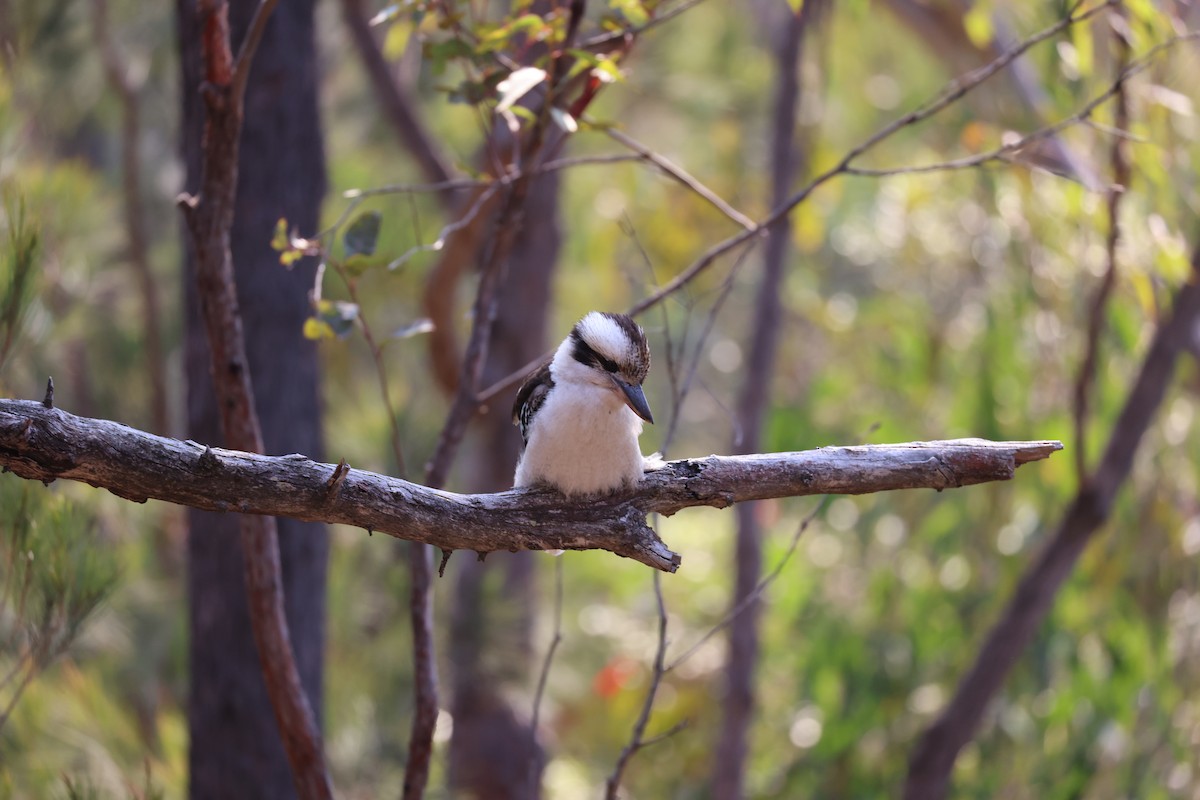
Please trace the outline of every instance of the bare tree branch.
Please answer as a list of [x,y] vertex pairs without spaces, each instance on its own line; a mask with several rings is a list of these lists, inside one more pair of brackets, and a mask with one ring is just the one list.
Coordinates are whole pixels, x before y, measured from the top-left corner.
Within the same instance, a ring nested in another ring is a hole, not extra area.
[[[1011,157],[1019,156],[1021,151],[1036,143],[1051,137],[1075,125],[1089,123],[1091,115],[1102,105],[1113,97],[1117,97],[1119,102],[1125,85],[1130,79],[1149,68],[1157,58],[1177,45],[1200,38],[1200,32],[1194,31],[1169,38],[1152,48],[1140,58],[1121,68],[1115,80],[1102,92],[1094,97],[1072,114],[1056,122],[1014,139],[997,148],[970,156],[938,162],[917,165],[876,168],[846,167],[844,174],[865,177],[887,177],[899,175],[941,172],[979,167],[995,161],[1007,161]],[[1119,140],[1126,138],[1109,129],[1108,134],[1117,136]]]
[[22,478],[49,481],[59,478],[82,481],[137,502],[156,499],[207,510],[291,517],[302,520],[351,525],[450,550],[604,549],[665,571],[674,571],[680,562],[645,523],[647,513],[671,514],[693,506],[723,507],[749,500],[823,494],[861,494],[898,489],[925,488],[940,490],[1011,478],[1019,465],[1046,458],[1063,446],[1057,441],[993,442],[977,439],[823,448],[803,452],[680,459],[646,475],[637,487],[604,497],[570,501],[550,489],[528,489],[476,495],[455,494],[356,469],[315,462],[302,455],[270,456],[208,447],[145,433],[115,422],[78,417],[35,401],[0,400],[0,464]]
[[1081,486],[1052,540],[1022,577],[1005,611],[980,648],[974,664],[961,681],[951,701],[922,737],[911,757],[904,796],[910,800],[935,800],[946,795],[953,765],[961,749],[971,740],[985,711],[1050,610],[1060,588],[1091,538],[1106,522],[1117,493],[1129,475],[1138,446],[1162,402],[1174,373],[1177,356],[1195,341],[1200,320],[1200,248],[1193,255],[1191,280],[1179,290],[1171,319],[1158,330],[1145,357],[1137,379],[1116,422],[1105,453],[1089,479]]
[[[233,71],[231,82],[232,95],[240,106],[255,54],[278,0],[261,0],[250,23],[244,39],[238,52],[236,60],[232,65]],[[211,4],[214,0],[201,0],[201,7]],[[224,5],[218,2],[217,6]]]
[[616,44],[629,37],[635,37],[655,27],[660,26],[705,1],[703,0],[685,0],[677,5],[663,12],[658,14],[641,26],[597,35],[580,43],[582,49],[599,51],[611,45]]
[[[918,0],[885,0],[884,5],[924,42],[926,51],[940,60],[955,73],[972,69],[994,58],[1013,43],[1014,37],[1005,7],[998,7],[990,15],[992,31],[987,41],[975,42],[967,32],[967,15],[972,6],[967,2],[929,4]],[[1034,62],[1022,58],[1012,64],[1006,75],[973,103],[979,116],[1000,122],[1021,112],[1039,121],[1050,102]],[[1022,155],[1034,164],[1078,181],[1092,191],[1102,191],[1104,187],[1096,171],[1083,155],[1075,152],[1061,137],[1054,136]]]
[[690,282],[723,255],[752,237],[760,235],[760,230],[770,226],[806,200],[817,189],[837,176],[850,173],[853,162],[900,130],[930,118],[954,103],[1036,45],[1053,37],[1074,25],[1089,19],[1120,0],[1107,0],[1097,6],[1081,11],[1077,8],[1058,22],[1019,43],[988,64],[953,81],[933,100],[885,125],[858,145],[848,150],[836,164],[816,177],[777,206],[753,230],[745,230],[713,245],[691,264],[658,290],[637,303],[630,312],[636,315],[652,307]]
[[641,159],[649,162],[698,195],[746,231],[758,231],[758,225],[751,219],[735,209],[706,186],[670,160],[646,147],[635,139],[616,129],[611,127],[604,130],[610,138],[635,152]]

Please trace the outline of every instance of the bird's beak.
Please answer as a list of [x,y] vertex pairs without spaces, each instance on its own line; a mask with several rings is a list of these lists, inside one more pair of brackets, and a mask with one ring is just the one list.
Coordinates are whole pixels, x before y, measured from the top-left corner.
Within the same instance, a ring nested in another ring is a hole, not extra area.
[[640,417],[651,424],[654,422],[651,411],[641,386],[627,383],[615,377],[613,382],[623,395],[623,399],[630,408]]

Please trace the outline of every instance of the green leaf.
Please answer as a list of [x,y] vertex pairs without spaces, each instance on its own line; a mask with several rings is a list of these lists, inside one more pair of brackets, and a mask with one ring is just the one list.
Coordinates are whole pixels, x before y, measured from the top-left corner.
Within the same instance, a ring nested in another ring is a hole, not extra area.
[[493,52],[505,49],[513,37],[523,34],[534,40],[543,40],[550,29],[541,16],[534,14],[524,14],[508,24],[489,32],[481,37],[480,44],[480,50],[484,52]]
[[456,87],[438,87],[442,90],[448,92],[448,100],[452,103],[463,103],[471,105],[476,105],[496,95],[496,85],[504,78],[504,72],[488,71],[478,80],[465,79]]
[[624,80],[624,75],[614,60],[607,56],[602,56],[597,59],[593,72],[600,80],[606,83],[616,82],[620,82]]
[[381,213],[377,211],[368,211],[358,216],[350,225],[343,236],[343,244],[347,263],[357,255],[369,256],[374,254],[376,248],[381,222]]
[[977,48],[985,48],[992,40],[994,32],[990,4],[980,4],[971,8],[963,17],[963,25],[969,39]]
[[271,242],[271,246],[275,251],[283,252],[290,249],[290,242],[289,238],[286,218],[281,217],[277,222]]
[[444,73],[447,62],[455,59],[473,56],[475,52],[470,45],[459,39],[448,39],[441,41],[426,41],[422,48],[423,58],[429,62],[431,70],[434,75],[440,75]]
[[649,22],[649,16],[641,0],[610,0],[609,4],[611,8],[619,12],[628,20],[630,24],[636,27],[641,27]]
[[312,240],[290,235],[288,231],[286,219],[281,217],[276,225],[271,242],[271,247],[280,253],[280,263],[289,268],[297,261],[307,255],[318,255],[321,251],[320,240]]
[[582,50],[576,49],[572,49],[568,51],[574,60],[570,68],[564,78],[565,81],[569,81],[583,72],[595,66],[599,57],[595,54]]
[[382,46],[383,55],[389,60],[399,59],[405,52],[414,28],[412,21],[406,19],[397,21],[389,27]]
[[336,338],[333,329],[327,323],[320,319],[315,317],[311,317],[305,320],[303,327],[303,334],[305,338],[311,340],[332,339]]
[[316,315],[307,319],[303,327],[303,333],[306,338],[314,340],[340,338],[352,331],[359,314],[359,307],[351,302],[322,300],[317,303]]
[[516,106],[511,109],[512,113],[529,123],[533,123],[537,121],[537,115],[529,109],[523,106]]

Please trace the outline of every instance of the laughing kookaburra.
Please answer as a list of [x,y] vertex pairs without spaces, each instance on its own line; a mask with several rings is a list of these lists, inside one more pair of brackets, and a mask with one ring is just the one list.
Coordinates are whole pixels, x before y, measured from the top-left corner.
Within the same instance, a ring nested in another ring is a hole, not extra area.
[[512,419],[519,426],[526,446],[517,464],[514,485],[520,487],[547,483],[567,495],[595,495],[638,483],[646,463],[638,443],[643,421],[654,422],[641,385],[650,367],[650,353],[644,332],[628,315],[592,312],[578,322],[550,360],[529,376],[517,394]]

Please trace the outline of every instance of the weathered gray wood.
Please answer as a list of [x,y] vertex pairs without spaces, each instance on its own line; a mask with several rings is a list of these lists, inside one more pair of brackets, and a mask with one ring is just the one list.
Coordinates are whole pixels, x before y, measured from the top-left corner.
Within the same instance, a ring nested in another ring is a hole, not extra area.
[[674,571],[681,562],[644,521],[649,512],[670,515],[689,506],[725,507],[746,500],[822,494],[862,494],[895,489],[926,488],[943,489],[1011,478],[1019,465],[1044,458],[1063,447],[1059,441],[995,442],[978,439],[822,448],[801,452],[672,460],[646,477],[635,489],[600,498],[571,502],[552,490],[514,490],[493,494],[466,495],[437,490],[367,471],[316,462],[302,455],[264,456],[160,437],[115,422],[80,417],[31,401],[0,399],[0,464],[20,477],[48,481],[61,478],[85,482],[136,502],[156,499],[207,510],[261,514],[352,525],[449,550],[604,549],[666,571]]

